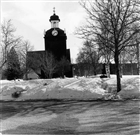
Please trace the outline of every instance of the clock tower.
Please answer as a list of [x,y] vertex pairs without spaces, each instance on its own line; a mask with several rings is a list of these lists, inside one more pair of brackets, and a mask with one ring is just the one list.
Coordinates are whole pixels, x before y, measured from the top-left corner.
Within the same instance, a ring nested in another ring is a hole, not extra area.
[[[55,14],[55,9],[52,11],[54,12],[52,16],[51,15],[49,20],[51,24],[51,28],[48,30],[44,32],[45,50],[39,51],[31,51],[27,52],[27,58],[36,65],[38,66],[36,67],[32,66],[32,64],[29,65],[31,66],[30,68],[37,72],[41,79],[42,78],[47,78],[47,76],[45,75],[43,67],[41,61],[40,63],[40,58],[44,59],[42,58],[45,58],[41,56],[43,56],[47,57],[46,54],[46,52],[52,53],[55,59],[57,60],[58,64],[58,68],[52,75],[52,77],[56,78],[57,77],[64,77],[64,74],[67,77],[71,77],[73,76],[72,67],[70,56],[70,49],[67,49],[66,43],[67,37],[65,31],[59,28],[59,24],[60,20],[58,15]],[[38,61],[38,57],[39,55],[39,59]],[[62,70],[63,70],[63,74],[62,71]],[[60,69],[62,68],[64,69]],[[34,63],[35,62],[37,63]]]
[[[59,28],[59,24],[60,20],[58,15],[55,14],[55,9],[54,7],[53,13],[52,17],[51,15],[49,20],[51,24],[51,28],[48,30],[44,32],[45,49],[45,51],[52,53],[57,61],[59,62],[60,61],[65,57],[70,63],[69,67],[69,71],[68,71],[64,74],[68,77],[72,77],[73,76],[72,73],[72,68],[70,56],[70,49],[67,49],[67,47],[66,43],[67,37],[65,31]],[[56,72],[55,74],[60,74]]]
[[70,62],[70,50],[66,48],[66,42],[67,38],[66,34],[63,30],[59,28],[59,24],[60,20],[58,15],[55,14],[55,9],[52,11],[54,12],[52,16],[51,15],[49,20],[51,24],[51,28],[49,30],[45,31],[44,35],[45,45],[45,51],[51,52],[55,57],[58,61],[61,60],[62,57],[66,57]]

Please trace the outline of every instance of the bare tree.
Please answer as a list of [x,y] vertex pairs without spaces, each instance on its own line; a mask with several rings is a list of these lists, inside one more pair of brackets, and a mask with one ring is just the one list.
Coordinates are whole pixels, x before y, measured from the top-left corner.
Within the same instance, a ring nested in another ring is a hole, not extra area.
[[56,72],[58,68],[58,63],[55,58],[53,54],[49,52],[45,51],[39,51],[41,52],[37,51],[38,52],[34,51],[30,51],[32,52],[28,52],[27,55],[27,69],[31,69],[41,78],[52,78],[53,74],[56,73]]
[[57,68],[57,62],[53,54],[49,52],[45,52],[45,54],[42,60],[41,61],[41,68],[44,72],[47,77],[48,75],[48,78],[52,78],[52,75],[56,72]]
[[[103,61],[104,59],[104,65],[103,63],[104,67],[102,68],[105,68],[106,72],[108,77],[110,77],[110,63],[113,56],[112,51],[111,52],[110,48],[106,47],[109,43],[108,44],[108,40],[112,40],[112,35],[110,35],[110,34],[104,27],[103,25],[101,28],[103,38],[104,36],[105,38],[104,39],[97,35],[96,39],[96,43],[98,44],[100,54],[101,54]],[[110,26],[106,26],[109,24],[108,23],[105,18],[104,21],[106,24],[105,26],[108,27]],[[104,18],[104,17],[105,16],[101,17]]]
[[136,46],[137,50],[136,48],[137,52],[136,50],[137,63],[137,71],[140,76],[140,54],[139,56],[140,50],[140,31],[136,36],[139,38],[136,38]]
[[7,20],[9,21],[4,21],[4,22],[1,26],[1,41],[0,45],[1,53],[0,66],[0,70],[1,70],[3,66],[4,66],[7,61],[7,55],[10,50],[12,47],[16,48],[17,46],[21,41],[21,37],[16,37],[14,34],[14,33],[16,30],[12,24],[11,20]]
[[28,79],[28,75],[27,75],[30,70],[32,70],[41,78],[42,78],[41,71],[40,73],[41,65],[41,59],[44,57],[42,55],[34,51],[30,51],[32,52],[27,52],[26,61],[26,67],[28,71],[27,72],[26,77],[25,75],[26,79]]
[[23,72],[24,76],[25,74],[25,79],[28,79],[27,75],[30,70],[30,68],[28,68],[27,63],[27,52],[32,51],[33,50],[33,46],[31,46],[30,42],[27,40],[23,41],[22,41],[19,48],[18,49],[19,60],[20,62],[21,68]]
[[139,76],[140,74],[140,54],[139,56],[140,50],[140,44],[139,43],[136,45],[137,49],[137,54],[136,52],[137,56],[137,69]]
[[18,55],[15,49],[14,48],[13,46],[8,53],[7,56],[7,60],[6,65],[7,65],[5,70],[4,71],[4,75],[3,73],[5,79],[11,80],[19,78],[23,75],[22,74],[20,67],[20,63],[18,57]]
[[58,68],[60,72],[60,76],[61,75],[63,79],[65,74],[65,73],[69,71],[70,69],[70,65],[71,65],[69,60],[68,60],[64,55],[58,63],[59,67],[58,65]]
[[88,63],[86,64],[90,66],[88,67],[87,71],[90,71],[90,67],[91,69],[92,71],[93,69],[94,75],[97,75],[97,70],[99,62],[99,60],[101,56],[98,50],[99,49],[94,46],[96,45],[93,45],[92,40],[86,40],[84,43],[82,48],[78,55],[77,60],[78,63]]
[[[103,46],[113,52],[116,67],[117,87],[117,92],[121,91],[120,67],[119,61],[119,57],[120,53],[124,50],[124,48],[130,45],[135,44],[136,36],[140,31],[140,4],[139,0],[95,0],[92,2],[88,1],[88,3],[83,1],[81,3],[82,6],[86,11],[88,15],[87,21],[87,25],[79,27],[78,34],[82,36],[83,38],[88,37],[93,39],[96,43],[100,42],[96,39],[100,39],[100,41],[106,41],[108,43]],[[104,31],[109,33],[107,37],[104,33],[103,35]]]
[[137,46],[135,45],[131,45],[133,46],[129,46],[125,48],[125,50],[121,52],[120,57],[120,62],[122,71],[121,71],[123,74],[123,67],[125,63],[130,63],[131,65],[130,64],[131,68],[131,73],[133,76],[133,63],[137,63]]

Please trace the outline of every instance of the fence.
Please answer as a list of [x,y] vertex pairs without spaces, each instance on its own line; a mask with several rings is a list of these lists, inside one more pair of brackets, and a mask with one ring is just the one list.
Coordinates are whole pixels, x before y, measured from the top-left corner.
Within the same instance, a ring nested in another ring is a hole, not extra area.
[[[73,64],[73,75],[82,76],[90,75],[94,75],[94,67],[90,64],[84,63],[80,63],[82,64]],[[121,73],[124,75],[138,75],[139,73],[138,64],[136,63],[125,63],[127,64],[122,64],[120,65]],[[96,71],[97,71],[97,74],[102,74],[103,64],[99,63],[101,64],[98,64]],[[115,74],[116,71],[115,64],[110,64],[110,74]]]

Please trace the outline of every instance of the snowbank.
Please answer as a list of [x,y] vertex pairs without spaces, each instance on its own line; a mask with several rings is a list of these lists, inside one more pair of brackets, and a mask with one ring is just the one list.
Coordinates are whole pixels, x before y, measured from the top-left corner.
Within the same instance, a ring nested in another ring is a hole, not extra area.
[[[116,90],[116,78],[115,76],[111,76],[111,78],[107,78],[101,79],[98,77],[92,78],[88,78],[82,77],[78,78],[52,79],[39,79],[26,81],[20,80],[13,81],[1,80],[0,83],[0,95],[1,99],[0,100],[14,100],[19,101],[23,100],[50,99],[75,99],[84,100],[101,98],[107,94],[107,93],[111,93],[112,91]],[[123,76],[121,80],[122,84],[122,91],[118,94],[123,98],[140,98],[139,87],[139,76]],[[18,98],[12,97],[13,92],[14,93],[17,92],[21,93],[21,94]]]
[[[126,99],[131,99],[135,98],[139,99],[140,97],[140,79],[138,75],[123,75],[123,77],[121,79],[121,86],[122,90],[117,94],[119,94],[121,98]],[[103,80],[104,81],[103,86],[104,90],[105,88],[107,92],[110,93],[113,91],[115,91],[117,89],[116,76],[112,75],[114,76],[110,76],[112,77],[109,79],[108,78]]]

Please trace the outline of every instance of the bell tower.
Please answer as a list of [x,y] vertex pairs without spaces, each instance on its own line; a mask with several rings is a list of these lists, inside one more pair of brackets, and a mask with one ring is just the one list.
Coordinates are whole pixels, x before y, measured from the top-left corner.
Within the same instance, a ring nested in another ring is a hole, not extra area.
[[63,56],[66,57],[67,57],[67,52],[66,43],[67,37],[65,31],[63,31],[63,30],[59,28],[59,24],[60,20],[58,15],[56,15],[55,11],[55,7],[53,10],[53,15],[49,17],[51,18],[49,20],[51,24],[51,28],[49,30],[45,31],[44,35],[45,45],[45,51],[49,51],[50,52],[55,56],[57,60],[60,60]]
[[[53,15],[49,17],[51,18],[49,20],[51,24],[51,28],[48,30],[44,32],[45,49],[45,51],[52,53],[57,61],[61,61],[61,60],[64,56],[70,63],[69,67],[69,71],[68,71],[64,74],[68,77],[72,77],[73,76],[72,73],[72,68],[70,56],[70,49],[67,49],[67,47],[66,43],[67,37],[65,31],[59,28],[59,24],[60,20],[58,15],[56,15],[55,10],[55,8],[53,8]],[[59,71],[55,73],[59,75]]]
[[55,13],[55,6],[53,9],[53,14],[54,12],[53,16],[51,16],[49,21],[51,22],[51,28],[59,28],[59,24],[60,20],[59,18]]

